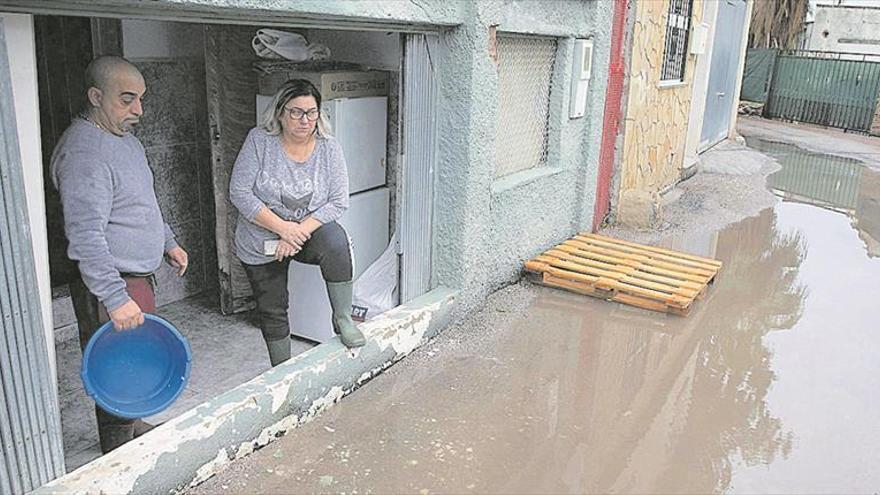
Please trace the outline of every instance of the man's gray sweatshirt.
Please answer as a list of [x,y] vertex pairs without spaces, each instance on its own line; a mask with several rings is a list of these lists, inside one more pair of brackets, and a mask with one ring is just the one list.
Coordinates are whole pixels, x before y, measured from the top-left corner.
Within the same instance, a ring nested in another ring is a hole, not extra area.
[[172,231],[163,220],[154,191],[152,173],[148,165],[144,148],[137,138],[130,134],[118,136],[100,129],[90,122],[76,118],[57,143],[51,162],[52,179],[60,193],[63,210],[65,231],[69,243],[68,256],[77,263],[84,283],[110,312],[130,300],[120,273],[153,273],[161,264],[164,253],[177,245]]

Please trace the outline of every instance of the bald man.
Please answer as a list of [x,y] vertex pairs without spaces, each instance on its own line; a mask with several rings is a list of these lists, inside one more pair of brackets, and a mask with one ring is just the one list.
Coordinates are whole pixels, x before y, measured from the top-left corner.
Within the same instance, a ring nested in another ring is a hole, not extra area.
[[[58,142],[53,154],[51,166],[52,178],[60,193],[69,257],[77,263],[81,278],[70,285],[82,349],[101,324],[111,319],[117,332],[132,329],[144,322],[144,312],[155,311],[155,273],[164,258],[183,276],[189,263],[187,253],[177,244],[173,232],[163,220],[153,187],[153,178],[142,143],[130,133],[143,114],[142,99],[146,91],[144,78],[135,66],[121,57],[103,56],[92,61],[86,70],[87,102],[85,111],[71,123]],[[147,425],[112,415],[96,406],[96,411],[101,449],[105,453],[132,439],[136,434],[147,429]]]

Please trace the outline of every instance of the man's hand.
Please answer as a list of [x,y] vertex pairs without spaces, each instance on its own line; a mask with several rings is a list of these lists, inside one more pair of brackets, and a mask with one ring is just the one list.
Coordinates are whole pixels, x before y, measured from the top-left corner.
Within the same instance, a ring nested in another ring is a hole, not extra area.
[[110,311],[109,315],[114,325],[115,330],[119,331],[132,329],[144,323],[144,316],[138,304],[134,300],[130,300],[114,310]]
[[275,253],[275,258],[277,261],[281,261],[285,258],[294,255],[300,251],[300,248],[294,245],[283,240],[279,240]]
[[176,246],[168,251],[166,255],[167,262],[173,267],[177,269],[178,276],[183,276],[187,270],[188,264],[188,254],[180,246]]

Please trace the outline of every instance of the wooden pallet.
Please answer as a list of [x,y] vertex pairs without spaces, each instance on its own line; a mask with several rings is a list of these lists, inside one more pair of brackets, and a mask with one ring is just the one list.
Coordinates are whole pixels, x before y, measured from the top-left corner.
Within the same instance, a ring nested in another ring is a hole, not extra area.
[[709,284],[713,282],[722,266],[720,261],[656,247],[629,242],[589,233],[581,233],[525,263],[525,271],[540,277],[536,280],[541,284],[595,297],[619,302],[651,310],[683,315],[688,314],[694,301],[703,297]]

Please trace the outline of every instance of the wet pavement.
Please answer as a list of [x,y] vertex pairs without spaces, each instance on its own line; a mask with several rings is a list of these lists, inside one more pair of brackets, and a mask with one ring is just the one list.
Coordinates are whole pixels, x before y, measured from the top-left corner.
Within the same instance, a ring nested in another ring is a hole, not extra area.
[[368,493],[876,493],[880,488],[880,386],[879,331],[880,260],[875,249],[880,219],[879,175],[856,164],[827,165],[824,160],[775,143],[749,142],[778,158],[783,167],[767,183],[785,201],[720,231],[676,240],[675,245],[723,260],[721,276],[688,318],[660,314],[526,284],[514,285],[493,295],[483,310],[449,330],[309,424],[231,466],[192,493],[292,493],[315,492]]

